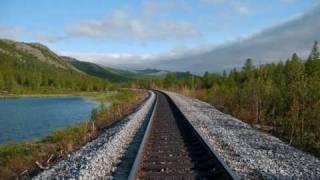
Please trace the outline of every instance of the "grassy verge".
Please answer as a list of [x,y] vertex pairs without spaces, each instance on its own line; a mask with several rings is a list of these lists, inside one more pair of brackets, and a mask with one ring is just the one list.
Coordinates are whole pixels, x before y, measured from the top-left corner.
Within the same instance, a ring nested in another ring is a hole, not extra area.
[[64,129],[57,130],[50,135],[39,141],[35,141],[13,144],[0,144],[0,179],[10,179],[23,178],[31,176],[38,172],[42,169],[46,169],[50,165],[58,161],[64,157],[69,153],[79,148],[86,143],[97,137],[101,133],[103,129],[107,127],[125,115],[129,113],[143,101],[144,97],[144,92],[138,91],[123,90],[105,94],[97,93],[93,93],[89,96],[95,100],[112,102],[112,106],[105,108],[102,106],[98,109],[93,110],[91,120],[80,125],[76,126],[70,126]]

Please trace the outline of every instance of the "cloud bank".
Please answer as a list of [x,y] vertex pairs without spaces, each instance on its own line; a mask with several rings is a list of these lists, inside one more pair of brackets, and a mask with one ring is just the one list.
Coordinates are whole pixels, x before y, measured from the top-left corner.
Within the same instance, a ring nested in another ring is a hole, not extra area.
[[320,18],[320,6],[317,6],[305,14],[291,18],[288,22],[282,23],[257,33],[247,38],[237,40],[217,46],[209,45],[191,49],[173,49],[172,51],[155,55],[137,55],[105,54],[88,54],[87,56],[76,53],[66,53],[66,55],[72,55],[81,59],[85,59],[91,61],[104,65],[123,68],[139,69],[148,68],[157,68],[178,71],[191,71],[197,73],[202,73],[206,71],[217,72],[221,72],[224,70],[229,70],[235,67],[241,67],[247,58],[252,58],[256,64],[263,64],[287,59],[295,52],[303,57],[307,56],[314,41],[320,39],[320,32],[319,34],[320,24],[318,21]]
[[109,16],[105,18],[98,20],[88,20],[73,24],[66,27],[66,32],[69,36],[74,37],[76,36],[94,38],[104,38],[121,40],[122,39],[128,40],[129,39],[136,39],[141,41],[150,40],[178,39],[197,37],[200,33],[196,30],[190,22],[182,21],[172,21],[166,20],[154,21],[147,19],[138,18],[134,18],[126,11],[120,10],[116,10]]
[[185,56],[185,57],[168,60],[164,63],[159,61],[153,65],[158,67],[179,70],[185,69],[195,71],[193,72],[216,71],[220,72],[226,69],[242,66],[246,58],[252,58],[258,64],[268,63],[281,60],[285,60],[295,52],[304,57],[307,56],[314,41],[320,40],[320,32],[319,34],[320,25],[318,21],[320,18],[320,6],[317,6],[309,12],[293,18],[287,22],[283,23],[262,31],[248,38],[214,48],[210,51],[192,56]]

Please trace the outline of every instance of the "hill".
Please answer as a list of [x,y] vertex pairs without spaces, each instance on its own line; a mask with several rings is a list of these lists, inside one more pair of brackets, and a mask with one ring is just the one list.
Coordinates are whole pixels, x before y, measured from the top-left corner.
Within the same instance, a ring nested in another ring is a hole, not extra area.
[[147,68],[147,69],[138,70],[134,71],[140,74],[155,76],[167,74],[168,72],[169,71],[165,71],[157,69],[151,69]]
[[130,76],[126,76],[126,72],[121,70],[114,69],[100,66],[96,64],[88,62],[80,61],[71,57],[62,56],[60,57],[74,66],[74,67],[83,72],[89,75],[95,76],[104,79],[106,79],[113,82],[121,82],[130,80]]
[[57,91],[61,92],[62,88],[65,91],[93,91],[106,89],[111,84],[106,81],[87,75],[76,68],[71,64],[60,57],[45,46],[37,43],[26,43],[0,39],[0,94],[9,93],[34,93],[38,92],[41,93]]
[[[61,58],[73,65],[74,67],[83,72],[89,75],[95,76],[104,79],[106,79],[112,82],[126,82],[131,80],[144,79],[163,79],[170,71],[155,69],[130,70],[124,70],[107,67],[99,65],[94,63],[81,61],[74,58],[65,56],[61,56]],[[187,75],[187,73],[185,72],[171,72],[176,75],[177,78],[181,78]]]
[[103,66],[93,63],[89,62],[81,61],[74,58],[65,56],[61,56],[61,58],[73,65],[76,68],[84,73],[104,79],[107,79],[113,82],[126,82],[131,80],[142,79],[159,78],[158,75],[154,74],[146,73],[138,71],[134,71],[117,69]]
[[150,77],[148,78],[152,77],[157,79],[161,79],[165,78],[165,76],[169,73],[171,73],[176,76],[175,77],[179,79],[179,78],[183,78],[188,76],[191,74],[188,72],[177,72],[165,70],[153,69],[144,69],[140,70],[135,70],[134,72],[138,74],[143,77]]
[[162,70],[154,69],[132,70],[133,71],[116,69],[99,65],[93,63],[80,61],[71,57],[59,56],[44,45],[37,43],[28,43],[12,41],[13,40],[0,39],[0,94],[11,93],[34,93],[36,92],[43,93],[55,91],[56,92],[63,90],[66,91],[92,91],[101,90],[106,88],[111,85],[108,81],[117,83],[122,82],[127,82],[131,80],[144,79],[163,79],[169,72],[174,74],[178,78],[188,75],[186,72],[173,72]]

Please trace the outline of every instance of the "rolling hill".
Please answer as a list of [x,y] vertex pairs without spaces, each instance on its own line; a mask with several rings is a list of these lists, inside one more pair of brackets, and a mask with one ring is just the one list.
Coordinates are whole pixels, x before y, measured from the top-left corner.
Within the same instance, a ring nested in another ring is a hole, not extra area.
[[0,93],[21,93],[50,92],[57,91],[61,92],[62,88],[65,91],[94,91],[106,89],[110,84],[108,81],[87,75],[75,67],[70,63],[64,60],[45,46],[35,43],[29,43],[17,42],[9,40],[0,40]]
[[[131,80],[144,79],[163,79],[170,71],[154,69],[132,70],[121,70],[103,66],[88,62],[80,61],[71,57],[59,56],[44,45],[37,43],[30,43],[11,41],[13,40],[0,39],[0,94],[6,93],[47,92],[57,91],[63,89],[67,91],[93,91],[105,89],[110,86],[110,82],[116,83],[123,82],[127,82]],[[172,72],[179,78],[188,75],[184,72]]]
[[80,61],[75,59],[71,57],[62,56],[60,57],[74,66],[74,67],[83,72],[89,75],[97,77],[104,79],[106,79],[113,82],[122,82],[130,80],[131,79],[127,77],[129,76],[125,76],[125,72],[122,73],[121,70],[114,69],[100,66],[96,64],[88,62]]
[[[126,82],[131,80],[142,79],[160,79],[165,77],[170,71],[155,69],[130,70],[124,70],[107,67],[99,65],[94,63],[82,61],[78,60],[74,58],[65,56],[61,56],[61,58],[70,63],[76,68],[81,71],[89,75],[95,76],[103,79],[107,79],[112,82]],[[187,75],[187,73],[185,72],[170,72],[174,74],[175,74],[177,78],[181,78]]]

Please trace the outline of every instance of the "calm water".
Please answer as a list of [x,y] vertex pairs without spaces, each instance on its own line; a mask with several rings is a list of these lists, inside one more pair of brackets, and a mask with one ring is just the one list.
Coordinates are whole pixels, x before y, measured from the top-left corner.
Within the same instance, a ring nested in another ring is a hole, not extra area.
[[44,137],[52,132],[53,130],[65,127],[71,124],[76,124],[89,119],[92,109],[100,106],[97,102],[88,100],[82,97],[42,97],[40,98],[29,98],[7,99],[0,99],[0,143],[8,142],[16,142]]

